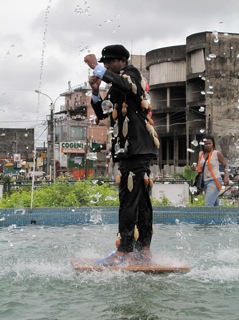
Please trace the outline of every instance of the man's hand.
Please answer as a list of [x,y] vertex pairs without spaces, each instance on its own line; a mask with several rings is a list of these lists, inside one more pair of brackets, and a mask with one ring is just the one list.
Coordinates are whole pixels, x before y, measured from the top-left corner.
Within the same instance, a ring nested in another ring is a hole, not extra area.
[[90,68],[93,69],[98,65],[98,62],[95,55],[93,54],[88,54],[86,57],[85,55],[84,62],[87,63]]
[[89,83],[92,89],[92,94],[97,96],[99,92],[99,88],[101,83],[101,79],[97,77],[92,75],[91,77],[90,75],[89,82]]

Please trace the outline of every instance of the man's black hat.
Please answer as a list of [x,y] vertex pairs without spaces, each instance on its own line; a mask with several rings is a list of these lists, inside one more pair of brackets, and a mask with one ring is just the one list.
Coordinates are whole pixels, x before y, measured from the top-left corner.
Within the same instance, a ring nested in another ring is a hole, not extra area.
[[119,59],[124,58],[128,59],[130,55],[129,51],[122,45],[117,44],[115,45],[110,45],[103,48],[102,52],[102,56],[99,60],[99,62],[104,62],[105,59]]

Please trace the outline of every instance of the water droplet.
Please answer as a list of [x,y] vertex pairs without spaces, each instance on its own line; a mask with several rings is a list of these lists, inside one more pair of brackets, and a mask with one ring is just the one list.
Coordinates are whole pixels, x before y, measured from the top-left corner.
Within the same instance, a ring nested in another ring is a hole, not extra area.
[[219,41],[218,36],[218,32],[217,31],[213,31],[214,39],[214,43],[218,43]]
[[212,53],[211,54],[210,52],[209,57],[212,59],[216,58],[216,54]]
[[103,22],[105,23],[112,23],[114,21],[112,19],[108,19]]
[[112,134],[114,132],[114,128],[112,127],[111,126],[107,132],[108,135]]
[[192,142],[191,140],[191,144],[195,146],[195,147],[198,146],[198,141],[197,140],[193,140]]
[[111,101],[109,100],[104,100],[101,105],[104,115],[105,114],[109,113],[113,111],[113,105]]

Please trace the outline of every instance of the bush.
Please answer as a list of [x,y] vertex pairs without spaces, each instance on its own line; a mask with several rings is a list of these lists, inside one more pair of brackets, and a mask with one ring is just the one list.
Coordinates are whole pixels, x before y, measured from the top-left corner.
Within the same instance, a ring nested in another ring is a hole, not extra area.
[[23,186],[18,189],[13,191],[10,195],[7,195],[0,200],[0,208],[29,207],[31,207],[31,196],[33,200],[32,207],[67,207],[90,206],[113,206],[119,204],[117,192],[116,188],[112,186],[107,182],[100,185],[96,184],[89,180],[80,181],[73,183],[71,183],[65,179],[57,179],[54,184],[48,185],[47,183],[43,183],[41,187],[34,190],[32,195],[32,190],[25,190]]
[[[119,200],[117,187],[109,181],[104,181],[103,179],[83,180],[72,183],[64,178],[58,178],[54,184],[43,183],[40,188],[39,186],[34,190],[32,198],[32,191],[26,188],[26,186],[20,186],[18,190],[13,190],[11,194],[5,193],[4,197],[0,199],[0,208],[14,208],[31,207],[31,197],[33,201],[32,207],[69,207],[92,206],[119,206]],[[171,206],[172,204],[162,191],[160,200],[156,200],[151,197],[153,207],[154,206]],[[189,206],[204,206],[204,194],[197,196],[193,194],[193,201],[187,204]],[[238,205],[235,201],[228,199],[224,199],[220,206],[228,206],[232,207]]]

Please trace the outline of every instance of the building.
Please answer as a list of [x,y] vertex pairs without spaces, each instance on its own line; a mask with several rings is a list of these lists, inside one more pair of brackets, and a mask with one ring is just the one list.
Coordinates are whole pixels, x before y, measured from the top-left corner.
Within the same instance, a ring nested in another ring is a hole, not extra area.
[[[48,158],[53,157],[53,138],[55,134],[55,144],[56,178],[61,173],[66,172],[76,179],[92,176],[107,176],[110,170],[109,161],[108,150],[106,150],[107,140],[107,120],[102,121],[97,125],[97,120],[91,104],[91,87],[86,83],[73,87],[68,82],[68,90],[60,95],[65,97],[65,103],[59,112],[54,113],[54,122],[52,114],[49,118],[48,123]],[[146,69],[145,56],[139,55],[131,55],[131,59],[130,63],[134,64],[141,72],[144,77],[148,80],[148,70]],[[101,96],[104,97],[108,89],[108,84],[105,88],[101,87]]]
[[31,165],[33,156],[34,144],[34,128],[27,129],[23,128],[0,128],[0,172],[6,173],[17,174],[20,170],[23,172],[30,170]]
[[149,84],[153,116],[155,126],[161,141],[161,147],[159,151],[159,163],[161,169],[168,166],[175,168],[189,165],[196,161],[200,147],[200,141],[205,133],[209,133],[214,136],[217,146],[232,165],[238,162],[239,116],[238,112],[239,106],[239,34],[231,34],[206,31],[188,36],[186,40],[186,45],[182,45],[156,49],[148,52],[146,56],[146,66],[149,72]]
[[131,54],[130,57],[129,64],[131,64],[135,66],[141,73],[144,78],[146,78],[147,82],[149,79],[149,72],[146,67],[146,59],[145,55],[137,55]]
[[[91,105],[91,87],[86,83],[83,84],[72,88],[70,88],[60,95],[65,97],[65,105],[61,106],[61,110],[54,114],[55,128],[55,150],[56,172],[56,177],[63,173],[66,173],[76,179],[81,179],[87,177],[107,175],[108,166],[106,149],[107,131],[106,120],[97,125],[97,120]],[[107,88],[102,88],[101,93],[103,96],[106,92]]]

